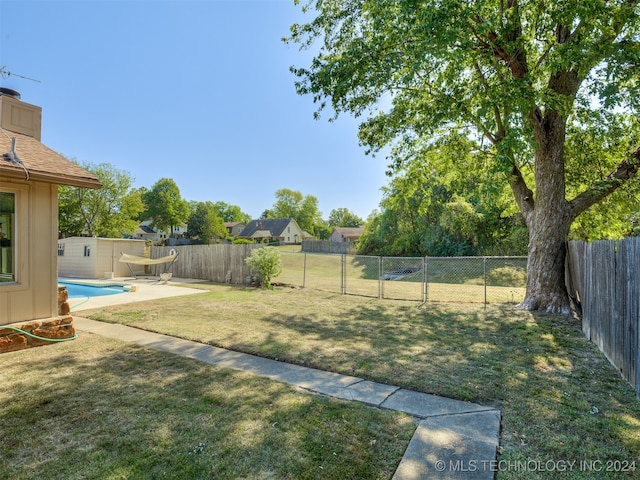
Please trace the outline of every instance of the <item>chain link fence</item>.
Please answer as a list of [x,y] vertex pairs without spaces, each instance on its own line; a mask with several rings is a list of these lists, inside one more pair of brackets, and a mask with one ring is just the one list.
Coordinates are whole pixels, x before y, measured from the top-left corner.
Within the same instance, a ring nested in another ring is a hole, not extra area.
[[378,297],[379,293],[380,261],[379,257],[356,255],[344,255],[345,268],[344,289],[343,293],[363,296]]
[[433,302],[518,303],[524,299],[526,283],[526,271],[527,257],[379,257],[355,255],[340,255],[281,252],[283,271],[274,281],[281,283],[345,294],[366,296],[378,298]]
[[425,294],[426,290],[425,263],[425,259],[421,257],[381,257],[382,271],[380,297],[388,299],[398,299],[422,301],[426,300]]

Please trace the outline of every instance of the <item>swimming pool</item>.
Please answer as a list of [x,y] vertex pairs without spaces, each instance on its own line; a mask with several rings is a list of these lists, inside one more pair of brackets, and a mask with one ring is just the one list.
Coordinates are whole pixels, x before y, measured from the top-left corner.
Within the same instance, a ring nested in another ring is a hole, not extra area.
[[82,284],[65,282],[58,282],[58,285],[67,287],[68,296],[70,299],[111,295],[124,293],[125,291],[123,286],[113,285],[107,285],[103,286]]

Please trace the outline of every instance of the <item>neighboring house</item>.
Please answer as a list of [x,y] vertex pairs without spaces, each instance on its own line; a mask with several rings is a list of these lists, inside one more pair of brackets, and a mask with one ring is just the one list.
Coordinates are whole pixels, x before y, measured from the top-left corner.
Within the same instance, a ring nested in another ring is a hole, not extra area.
[[224,225],[226,229],[229,236],[232,237],[238,237],[242,231],[246,226],[246,224],[242,222],[225,222]]
[[252,240],[257,243],[265,241],[270,242],[279,242],[282,244],[299,244],[303,239],[303,232],[297,223],[293,218],[284,218],[280,219],[270,219],[252,220],[242,231],[238,237]]
[[[138,227],[132,236],[134,239],[150,240],[154,243],[160,243],[171,237],[170,233],[168,233],[162,230],[154,228],[151,220],[147,220],[140,223]],[[180,226],[174,227],[174,237],[178,237],[183,236],[187,230],[187,225],[182,225]]]
[[[119,262],[121,253],[125,253],[143,257],[145,252],[145,241],[133,239],[120,239],[89,237],[70,237],[58,240],[58,275],[62,277],[71,277],[93,279],[132,276],[127,264]],[[142,275],[144,271],[144,266],[134,266],[134,273]]]
[[155,230],[148,226],[149,225],[140,224],[135,231],[132,236],[133,239],[146,240],[152,241],[152,242],[157,240],[158,235]]
[[363,234],[365,229],[364,225],[359,227],[335,227],[329,238],[329,241],[336,242],[357,242],[362,234]]
[[[75,333],[64,293],[59,300],[57,280],[58,194],[58,184],[87,188],[101,188],[98,178],[41,143],[41,108],[21,101],[19,93],[9,89],[0,88],[0,231],[2,235],[0,242],[0,326],[7,325],[29,331],[37,331],[40,337],[70,338]],[[35,346],[44,343],[9,329],[0,329],[0,352]]]

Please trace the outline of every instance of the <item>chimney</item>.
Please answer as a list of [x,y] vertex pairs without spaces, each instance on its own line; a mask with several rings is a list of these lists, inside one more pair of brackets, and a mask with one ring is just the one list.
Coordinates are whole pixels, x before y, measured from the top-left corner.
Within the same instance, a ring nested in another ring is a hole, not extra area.
[[26,103],[20,100],[20,94],[18,91],[4,87],[0,87],[0,127],[5,130],[30,136],[40,141],[41,139],[41,125],[42,109],[40,107]]

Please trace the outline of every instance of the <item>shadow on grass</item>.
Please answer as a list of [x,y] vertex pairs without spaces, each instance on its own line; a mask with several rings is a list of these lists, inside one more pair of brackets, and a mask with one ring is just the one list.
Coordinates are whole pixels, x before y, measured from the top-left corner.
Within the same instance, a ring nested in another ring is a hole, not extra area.
[[[495,406],[503,411],[502,460],[593,460],[631,463],[640,461],[640,402],[635,399],[633,389],[624,381],[596,348],[584,338],[578,323],[564,318],[527,313],[510,306],[489,307],[486,311],[477,307],[427,305],[419,308],[412,304],[393,308],[375,300],[344,311],[335,319],[313,316],[283,315],[263,317],[263,321],[290,332],[270,337],[256,351],[265,353],[278,348],[280,359],[421,391]],[[629,478],[633,471],[599,472],[598,478]],[[279,345],[278,338],[306,338],[297,348],[291,341]],[[575,478],[590,478],[591,472]],[[508,471],[499,478],[511,478]]]
[[[501,460],[637,461],[640,469],[640,405],[631,388],[593,345],[584,338],[578,323],[559,317],[534,315],[510,306],[492,305],[485,310],[478,304],[431,304],[423,305],[299,290],[267,292],[242,290],[229,294],[214,293],[196,298],[139,304],[140,315],[124,306],[98,312],[94,318],[128,324],[222,347],[425,392],[491,405],[502,410]],[[630,472],[598,472],[597,478],[628,478]],[[554,478],[553,473],[527,472],[530,478]],[[499,478],[523,478],[516,472],[500,472]],[[593,473],[574,473],[571,478],[594,478]]]
[[505,324],[505,314],[496,315],[488,314],[476,306],[470,307],[467,312],[457,312],[453,309],[436,306],[418,307],[414,304],[397,305],[393,308],[374,300],[343,311],[337,315],[271,315],[263,317],[261,321],[274,326],[273,331],[262,343],[254,347],[255,352],[270,355],[269,351],[276,351],[287,360],[352,375],[358,375],[386,383],[394,382],[406,388],[478,402],[499,403],[501,396],[490,386],[503,378],[500,372],[511,373],[516,366],[511,365],[513,357],[522,358],[527,347],[519,337],[517,328],[530,329],[536,324],[530,318],[522,322],[523,313],[513,311],[518,318]]
[[85,334],[73,343],[8,354],[0,356],[0,367],[5,373],[3,390],[0,394],[0,449],[2,453],[1,478],[21,479],[128,478],[169,478],[182,479],[239,478],[389,478],[395,469],[413,431],[412,422],[405,416],[293,391],[290,387],[243,373],[219,368],[145,348],[131,346]]

